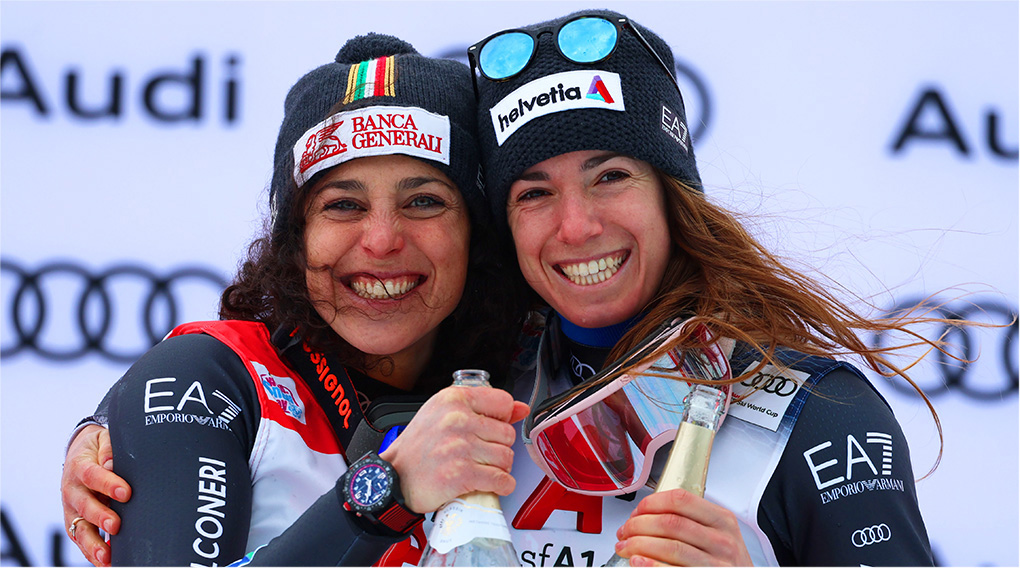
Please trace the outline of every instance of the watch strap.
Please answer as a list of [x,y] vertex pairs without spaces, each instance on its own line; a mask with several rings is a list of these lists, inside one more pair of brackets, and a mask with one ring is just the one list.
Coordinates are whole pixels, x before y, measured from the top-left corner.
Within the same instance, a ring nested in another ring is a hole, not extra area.
[[[408,534],[419,524],[424,521],[424,515],[416,513],[405,506],[399,483],[399,476],[391,464],[381,458],[374,452],[369,452],[349,467],[348,471],[338,480],[338,484],[344,487],[338,487],[344,509],[369,522],[374,528],[383,533],[399,536]],[[348,501],[349,497],[347,493],[348,480],[352,472],[357,471],[359,464],[364,461],[371,461],[381,464],[389,470],[392,475],[394,481],[390,489],[389,501],[382,509],[375,513],[353,510]]]
[[395,500],[389,508],[377,515],[377,521],[390,530],[402,534],[410,533],[413,528],[424,520],[424,516],[408,509],[402,503]]

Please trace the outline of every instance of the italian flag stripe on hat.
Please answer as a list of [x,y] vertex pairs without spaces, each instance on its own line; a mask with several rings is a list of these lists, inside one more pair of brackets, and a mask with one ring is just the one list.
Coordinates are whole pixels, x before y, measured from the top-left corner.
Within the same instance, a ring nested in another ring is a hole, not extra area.
[[394,56],[386,56],[363,62],[351,66],[348,75],[348,80],[346,93],[342,103],[347,104],[360,99],[377,96],[394,96]]

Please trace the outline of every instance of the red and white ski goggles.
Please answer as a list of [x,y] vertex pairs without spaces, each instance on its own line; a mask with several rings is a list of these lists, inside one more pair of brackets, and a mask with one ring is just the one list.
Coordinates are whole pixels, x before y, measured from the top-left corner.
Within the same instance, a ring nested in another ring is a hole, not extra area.
[[[635,491],[647,482],[656,452],[663,446],[673,441],[682,418],[693,380],[702,381],[724,381],[732,378],[729,362],[722,348],[708,329],[700,325],[691,331],[687,322],[676,320],[648,338],[629,353],[600,373],[563,393],[535,406],[523,425],[524,441],[532,458],[549,477],[573,492],[594,495],[618,495]],[[705,347],[686,349],[662,348],[688,331]],[[625,368],[658,352],[662,354],[628,373],[621,372]],[[730,384],[721,384],[717,387],[725,391],[726,409],[730,399]]]

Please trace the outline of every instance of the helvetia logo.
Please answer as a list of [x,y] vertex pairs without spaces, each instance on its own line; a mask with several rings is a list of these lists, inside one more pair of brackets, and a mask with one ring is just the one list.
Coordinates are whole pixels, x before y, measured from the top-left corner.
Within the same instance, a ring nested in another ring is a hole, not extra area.
[[598,108],[616,111],[626,111],[619,74],[598,70],[583,70],[555,74],[537,79],[516,89],[489,109],[497,141],[500,146],[517,130],[532,120],[552,113],[587,108]]
[[608,104],[613,104],[613,99],[599,75],[596,75],[593,79],[587,93],[587,98],[599,100]]

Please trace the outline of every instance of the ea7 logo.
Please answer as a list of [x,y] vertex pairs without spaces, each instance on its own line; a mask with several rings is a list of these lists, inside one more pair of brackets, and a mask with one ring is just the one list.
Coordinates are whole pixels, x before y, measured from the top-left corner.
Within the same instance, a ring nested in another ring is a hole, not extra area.
[[686,153],[688,150],[688,130],[686,125],[675,112],[663,104],[661,116],[661,128],[675,140]]
[[[215,415],[211,409],[202,384],[198,381],[192,382],[178,400],[174,390],[153,390],[172,388],[178,379],[172,377],[152,378],[146,382],[144,396],[144,410],[146,414],[171,411],[182,412],[187,405],[189,412],[193,412],[195,404],[200,405],[207,415]],[[243,410],[219,390],[215,390],[210,394],[221,401],[225,405],[218,417],[225,422],[230,422]],[[168,406],[164,403],[172,403]]]
[[164,402],[172,402],[176,392],[169,390],[154,391],[153,388],[160,383],[174,383],[178,380],[174,377],[153,378],[146,381],[144,397],[144,409],[146,413],[175,410],[180,412],[188,402],[199,403],[209,415],[213,414],[209,407],[201,382],[196,381],[191,384],[180,398],[175,407],[163,405],[155,406],[158,402],[153,400],[159,398],[167,398],[172,399]]
[[[861,444],[852,434],[847,434],[844,452],[836,452],[829,449],[833,447],[833,441],[827,441],[807,450],[803,454],[818,489],[821,490],[843,482],[853,480],[853,474],[856,466],[866,466],[871,475],[880,475],[879,470],[872,459]],[[867,432],[866,444],[879,446],[881,457],[881,475],[888,476],[892,474],[893,445],[891,435],[878,432]],[[822,481],[820,472],[835,467],[839,468],[834,471],[841,473]],[[844,465],[840,466],[840,458],[845,458]]]

